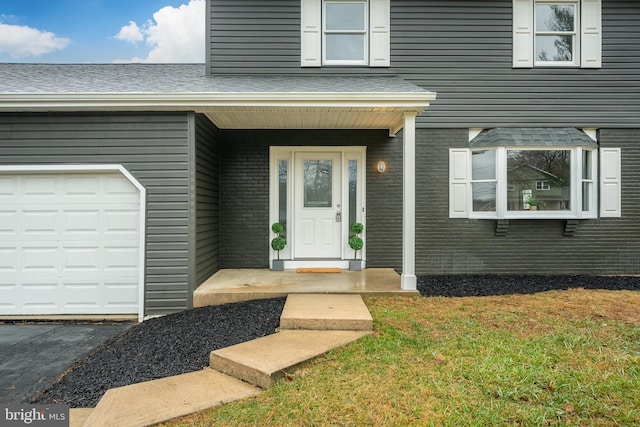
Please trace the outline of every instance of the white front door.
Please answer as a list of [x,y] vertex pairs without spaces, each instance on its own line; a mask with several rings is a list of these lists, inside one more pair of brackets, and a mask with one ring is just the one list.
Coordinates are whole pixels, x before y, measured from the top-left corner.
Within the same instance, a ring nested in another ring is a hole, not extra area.
[[341,258],[342,226],[342,167],[341,162],[342,154],[333,152],[297,152],[295,156],[294,203],[294,240],[294,258],[332,258],[337,259]]

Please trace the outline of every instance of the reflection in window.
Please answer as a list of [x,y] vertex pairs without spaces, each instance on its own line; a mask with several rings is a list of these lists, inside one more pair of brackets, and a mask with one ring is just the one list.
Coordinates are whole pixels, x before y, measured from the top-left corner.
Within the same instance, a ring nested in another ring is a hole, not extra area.
[[537,2],[535,8],[535,27],[536,61],[541,62],[575,62],[577,31],[576,12],[577,4]]
[[349,203],[348,222],[349,226],[355,222],[357,222],[357,171],[358,173],[357,164],[357,160],[349,160],[348,165],[349,189]]
[[583,151],[582,156],[582,211],[588,211],[591,209],[592,197],[594,185],[592,170],[593,170],[593,153],[590,151]]
[[495,150],[486,150],[482,151],[472,151],[472,179],[471,183],[472,187],[473,211],[480,212],[494,212],[496,209],[496,187],[497,183],[496,176],[496,159]]
[[281,233],[281,237],[286,237],[287,229],[287,186],[288,164],[288,160],[278,160],[279,185],[278,192],[279,216],[279,221],[285,226],[285,230]]
[[332,172],[333,160],[304,160],[304,208],[324,208],[332,206]]
[[507,150],[507,183],[509,190],[507,196],[507,208],[512,211],[521,210],[529,210],[530,200],[537,200],[539,209],[560,211],[571,210],[571,150]]

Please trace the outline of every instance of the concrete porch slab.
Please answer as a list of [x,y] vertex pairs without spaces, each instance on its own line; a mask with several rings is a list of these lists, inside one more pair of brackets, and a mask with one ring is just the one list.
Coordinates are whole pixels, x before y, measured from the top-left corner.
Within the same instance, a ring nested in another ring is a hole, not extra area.
[[272,271],[268,269],[230,269],[220,270],[197,288],[194,293],[194,307],[199,307],[260,299],[283,297],[292,294],[351,294],[383,296],[389,295],[418,296],[420,292],[402,290],[400,277],[392,268],[369,268],[361,271],[353,271],[343,270],[339,273],[298,273],[294,270],[287,270],[280,272]]

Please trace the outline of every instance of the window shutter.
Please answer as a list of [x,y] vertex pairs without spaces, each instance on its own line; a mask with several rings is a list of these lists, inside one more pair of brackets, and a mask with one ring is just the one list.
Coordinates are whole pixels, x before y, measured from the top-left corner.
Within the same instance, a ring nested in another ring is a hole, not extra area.
[[450,218],[469,218],[469,212],[470,170],[469,165],[470,149],[459,149],[455,148],[449,150],[449,162],[450,184],[449,198]]
[[621,217],[621,148],[600,148],[600,217]]
[[301,0],[301,66],[306,67],[321,67],[321,0]]
[[601,0],[582,0],[581,25],[581,66],[588,68],[600,68],[602,64],[601,55],[602,57],[602,30],[601,32],[602,23],[601,12],[602,4]]
[[390,0],[370,0],[370,50],[369,55],[371,67],[390,67]]
[[533,67],[534,23],[534,0],[513,0],[513,68],[529,68]]

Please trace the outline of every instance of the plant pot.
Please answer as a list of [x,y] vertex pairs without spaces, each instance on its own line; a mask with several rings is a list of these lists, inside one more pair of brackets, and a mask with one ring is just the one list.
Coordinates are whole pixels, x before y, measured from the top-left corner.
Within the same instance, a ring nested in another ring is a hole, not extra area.
[[536,206],[530,206],[529,209],[531,211],[537,211],[538,209],[538,207]]
[[362,261],[360,260],[350,260],[349,263],[349,270],[352,271],[361,271],[362,267]]
[[284,271],[284,260],[272,260],[272,271]]

